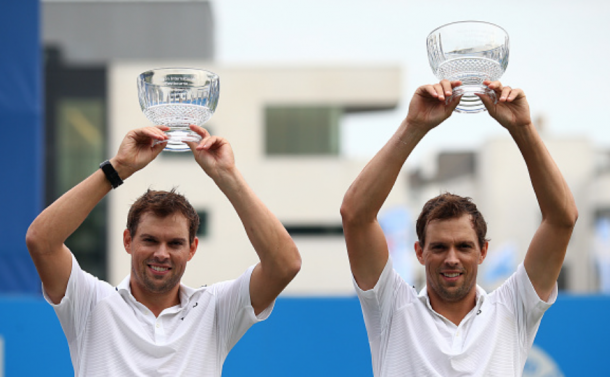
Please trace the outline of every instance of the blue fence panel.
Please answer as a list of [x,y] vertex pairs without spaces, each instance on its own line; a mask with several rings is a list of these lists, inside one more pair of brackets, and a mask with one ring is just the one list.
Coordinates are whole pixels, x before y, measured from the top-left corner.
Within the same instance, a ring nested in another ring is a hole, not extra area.
[[269,319],[252,327],[228,355],[223,371],[223,377],[249,376],[373,376],[368,341],[358,298],[309,298],[305,299],[289,298],[278,299],[274,311]]
[[51,306],[39,297],[29,297],[25,296],[15,297],[0,296],[0,335],[3,339],[4,347],[4,354],[0,356],[5,368],[4,377],[12,377],[47,376],[52,377],[69,376],[74,375],[70,359],[68,345],[58,320]]
[[[234,348],[225,362],[223,377],[247,376],[276,377],[334,376],[367,377],[372,376],[370,353],[359,303],[355,297],[345,298],[279,298],[271,318],[252,327]],[[610,326],[607,322],[607,315],[610,311],[610,296],[577,296],[561,295],[554,306],[545,314],[535,344],[538,358],[526,366],[528,376],[556,376],[560,374],[548,374],[550,364],[555,365],[564,376],[607,376],[606,355],[608,348],[605,343],[610,336]],[[67,344],[59,323],[51,307],[39,298],[13,298],[0,296],[0,335],[4,342],[4,354],[0,353],[0,365],[5,364],[5,377],[39,376],[73,376]]]

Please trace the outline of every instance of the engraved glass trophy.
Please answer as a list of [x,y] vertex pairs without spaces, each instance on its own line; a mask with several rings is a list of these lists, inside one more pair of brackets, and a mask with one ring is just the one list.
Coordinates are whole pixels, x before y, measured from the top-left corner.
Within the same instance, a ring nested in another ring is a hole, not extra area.
[[165,132],[169,137],[164,150],[181,152],[190,150],[185,141],[199,142],[202,138],[190,129],[189,124],[201,126],[211,118],[217,106],[219,97],[219,77],[215,73],[199,69],[181,68],[165,68],[152,70],[142,73],[137,79],[139,102],[145,116],[156,125],[165,125],[171,129]]
[[434,73],[439,80],[446,79],[450,81],[460,80],[463,84],[453,89],[453,95],[447,99],[447,103],[451,101],[454,96],[462,96],[460,102],[454,111],[462,113],[476,113],[487,110],[476,93],[488,95],[497,101],[494,91],[482,84],[486,80],[494,81],[499,79],[507,68],[509,56],[509,36],[504,29],[491,23],[475,21],[462,21],[444,25],[431,32],[427,38],[427,51],[430,64]]

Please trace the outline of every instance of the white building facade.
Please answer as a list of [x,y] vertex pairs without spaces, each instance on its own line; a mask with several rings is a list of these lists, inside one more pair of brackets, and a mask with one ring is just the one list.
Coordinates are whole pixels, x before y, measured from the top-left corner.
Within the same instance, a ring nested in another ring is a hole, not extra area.
[[[291,295],[316,295],[320,296],[354,294],[343,235],[339,210],[345,192],[366,163],[345,158],[332,146],[325,151],[299,154],[274,152],[269,144],[276,142],[269,135],[269,117],[275,109],[336,109],[322,114],[330,114],[333,122],[345,111],[385,109],[394,107],[398,103],[400,90],[400,69],[391,66],[282,68],[278,67],[224,67],[201,61],[177,62],[147,61],[143,62],[115,62],[110,64],[108,72],[109,130],[109,152],[114,153],[128,130],[151,125],[142,113],[138,102],[136,79],[139,74],[153,68],[167,66],[197,67],[215,72],[220,76],[220,98],[218,108],[208,124],[212,133],[227,138],[234,150],[237,166],[260,198],[287,227],[296,231],[293,235],[303,259],[302,271],[284,292]],[[148,188],[166,190],[174,187],[188,198],[196,209],[206,214],[207,230],[200,240],[198,252],[188,266],[184,279],[185,284],[196,287],[234,278],[258,260],[238,217],[229,202],[195,162],[190,153],[163,152],[160,156],[147,167],[133,176],[109,196],[108,233],[109,282],[116,284],[129,272],[130,260],[122,245],[122,236],[130,204]],[[386,203],[407,206],[407,180],[402,178]],[[286,127],[301,127],[301,134],[290,142],[299,146],[301,139],[308,139],[307,127],[316,128],[315,121],[308,125],[307,120],[297,125],[287,122]],[[336,132],[330,129],[328,136],[309,138],[308,143],[326,143],[328,138],[336,139]]]

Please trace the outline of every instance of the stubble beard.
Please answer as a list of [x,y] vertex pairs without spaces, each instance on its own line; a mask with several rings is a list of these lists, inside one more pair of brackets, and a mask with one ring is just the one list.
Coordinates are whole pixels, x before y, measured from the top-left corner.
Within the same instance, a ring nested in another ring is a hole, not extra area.
[[457,302],[465,298],[468,294],[472,288],[472,284],[468,285],[470,284],[465,283],[455,289],[447,289],[450,288],[440,284],[437,290],[437,294],[441,297],[448,302]]
[[436,284],[431,285],[433,289],[440,298],[447,302],[457,302],[467,297],[470,292],[474,286],[474,280],[467,280],[465,271],[463,271],[464,282],[460,286],[454,285],[446,285],[442,280],[440,276],[440,271],[437,271],[438,277]]
[[145,289],[150,292],[159,294],[166,293],[172,290],[180,281],[182,274],[179,273],[172,269],[172,271],[168,275],[170,276],[150,276],[148,273],[148,264],[144,263],[141,270],[141,274],[136,274],[135,267],[133,269],[132,273],[139,277],[142,284]]

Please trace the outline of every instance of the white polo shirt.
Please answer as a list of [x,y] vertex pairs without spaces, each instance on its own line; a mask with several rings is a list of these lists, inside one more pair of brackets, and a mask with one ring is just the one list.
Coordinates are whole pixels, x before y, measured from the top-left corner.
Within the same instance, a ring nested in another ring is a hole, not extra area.
[[164,310],[157,319],[150,310],[135,300],[131,293],[128,275],[116,288],[105,282],[99,280],[81,269],[74,256],[72,269],[65,296],[58,305],[53,305],[45,293],[45,298],[54,308],[68,341],[72,362],[76,376],[147,376],[221,376],[223,363],[229,352],[251,325],[268,317],[272,310],[273,304],[256,317],[250,301],[249,286],[253,266],[237,279],[195,289],[180,284],[180,304]]
[[507,282],[488,295],[480,286],[476,287],[476,305],[457,326],[432,309],[425,286],[419,294],[405,282],[392,267],[392,263],[389,259],[375,287],[363,292],[353,280],[361,303],[372,355],[373,372],[376,377],[419,376],[431,377],[470,376],[494,377],[521,376],[543,314],[557,299],[557,285],[548,302],[542,301],[536,293],[522,263]]

